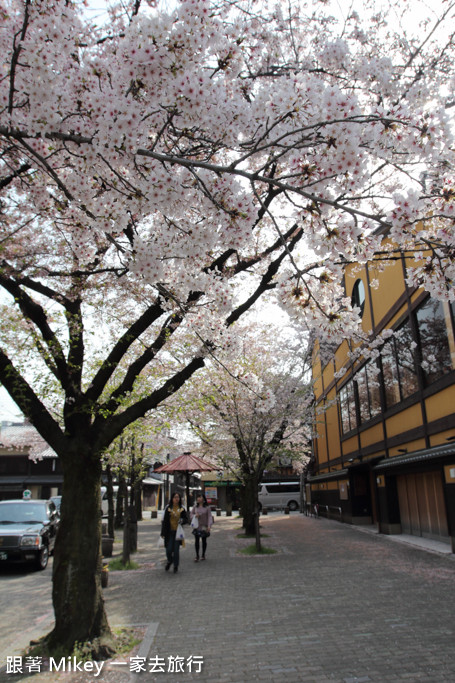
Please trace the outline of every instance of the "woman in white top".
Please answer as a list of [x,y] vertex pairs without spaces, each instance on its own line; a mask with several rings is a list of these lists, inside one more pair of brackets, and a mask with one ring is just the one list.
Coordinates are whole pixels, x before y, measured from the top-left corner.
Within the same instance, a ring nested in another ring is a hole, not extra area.
[[[213,523],[213,518],[211,510],[204,495],[202,494],[198,494],[196,500],[196,505],[194,505],[190,513],[191,520],[191,524],[193,527],[193,533],[195,537],[195,551],[196,553],[195,562],[199,562],[199,559],[206,560],[205,556],[207,547],[207,538],[210,534],[210,530]],[[200,542],[202,538],[202,556],[200,559]]]

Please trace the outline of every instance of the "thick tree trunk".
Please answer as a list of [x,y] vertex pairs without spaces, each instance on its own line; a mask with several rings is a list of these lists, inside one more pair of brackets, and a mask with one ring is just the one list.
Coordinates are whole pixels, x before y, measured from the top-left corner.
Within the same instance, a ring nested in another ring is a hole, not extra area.
[[107,533],[110,538],[115,538],[115,527],[114,520],[115,512],[114,497],[113,480],[111,466],[108,464],[106,468],[107,480],[107,487],[108,509],[108,524]]
[[134,494],[134,502],[136,517],[137,521],[141,521],[143,519],[142,508],[142,480],[137,480],[135,485]]
[[97,639],[93,649],[94,658],[102,659],[108,656],[112,651],[113,642],[105,611],[101,585],[102,556],[101,551],[101,519],[100,502],[101,458],[90,452],[86,444],[81,444],[76,452],[63,458],[64,479],[61,512],[61,522],[56,542],[53,569],[53,601],[55,616],[55,628],[45,639],[46,645],[51,653],[57,651],[70,654],[76,642],[92,642]]
[[256,521],[258,518],[258,485],[256,477],[249,477],[245,480],[242,492],[242,504],[243,527],[247,535],[256,535],[257,526],[256,525]]

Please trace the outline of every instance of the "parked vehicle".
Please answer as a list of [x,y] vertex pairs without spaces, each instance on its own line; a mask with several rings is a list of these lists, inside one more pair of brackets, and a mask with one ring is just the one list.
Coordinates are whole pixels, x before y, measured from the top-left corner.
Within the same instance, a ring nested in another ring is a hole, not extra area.
[[0,563],[32,562],[36,569],[44,570],[48,563],[49,555],[53,551],[59,523],[59,516],[55,505],[52,501],[40,500],[7,500],[0,502]]
[[[102,516],[105,517],[108,515],[108,501],[107,486],[101,486],[101,504]],[[116,507],[117,499],[119,487],[118,485],[113,485],[113,498],[114,510]],[[131,488],[130,486],[127,487],[128,497],[130,494]]]
[[[101,486],[101,504],[102,516],[104,517],[108,515],[108,501],[107,486]],[[118,486],[113,486],[113,500],[114,508],[115,510],[116,501],[118,490]]]
[[61,502],[62,497],[61,495],[59,496],[54,496],[50,498],[50,502],[51,500],[55,505],[58,513],[60,514]]
[[301,488],[299,481],[288,481],[284,482],[262,482],[259,486],[259,492],[258,496],[259,504],[259,508],[265,507],[270,508],[282,508],[287,507],[293,511],[298,510],[300,506]]

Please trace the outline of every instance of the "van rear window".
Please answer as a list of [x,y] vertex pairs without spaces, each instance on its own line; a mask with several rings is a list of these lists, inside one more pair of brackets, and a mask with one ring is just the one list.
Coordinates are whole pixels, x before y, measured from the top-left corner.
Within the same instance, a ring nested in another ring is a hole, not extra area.
[[267,484],[264,484],[266,488],[268,493],[300,493],[300,483],[275,483]]

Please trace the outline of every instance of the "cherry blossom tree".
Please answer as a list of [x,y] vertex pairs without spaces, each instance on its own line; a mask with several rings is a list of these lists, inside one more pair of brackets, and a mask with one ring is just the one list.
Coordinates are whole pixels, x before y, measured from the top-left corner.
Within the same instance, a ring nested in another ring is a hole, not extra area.
[[[439,13],[426,7],[422,22],[409,21],[419,3],[392,3],[384,12],[365,2],[361,12],[333,18],[329,3],[292,0],[287,4],[244,0],[183,0],[172,11],[160,12],[153,1],[128,0],[109,7],[106,25],[92,25],[79,1],[0,0],[0,170],[2,326],[0,332],[0,380],[22,411],[63,461],[64,481],[61,527],[54,558],[53,595],[56,623],[47,646],[70,651],[76,641],[98,640],[97,657],[110,651],[110,635],[100,587],[100,551],[99,486],[103,453],[128,425],[158,407],[204,365],[208,351],[226,342],[230,326],[267,291],[275,288],[284,307],[299,314],[325,338],[354,331],[359,319],[340,287],[343,264],[351,260],[363,262],[385,248],[380,239],[386,230],[391,237],[388,258],[403,248],[416,255],[408,261],[408,282],[424,285],[436,297],[453,298],[454,206],[452,125],[453,87],[453,2],[444,2]],[[193,331],[193,341],[175,354],[172,349],[184,329]],[[149,392],[136,394],[137,379],[147,371],[151,381]]]
[[[103,469],[107,482],[108,516],[108,535],[113,538],[115,528],[128,523],[128,509],[134,506],[134,515],[137,520],[142,519],[142,503],[141,490],[142,482],[151,463],[157,461],[162,453],[168,454],[173,448],[175,440],[170,437],[169,426],[164,422],[167,418],[163,411],[157,410],[145,418],[139,419],[130,425],[113,441],[105,452],[103,459]],[[118,480],[119,488],[116,500],[118,508],[114,509],[113,483],[114,477]],[[142,391],[144,396],[148,388],[143,387]],[[127,488],[129,484],[130,492],[128,497]]]
[[257,323],[253,326],[237,325],[235,342],[207,360],[205,372],[194,376],[174,399],[176,413],[172,418],[173,424],[185,420],[199,440],[201,453],[242,483],[242,506],[243,525],[247,534],[256,534],[258,550],[260,546],[258,519],[258,487],[265,471],[278,468],[284,463],[291,464],[296,472],[301,472],[308,463],[313,421],[313,395],[311,381],[311,350],[308,338],[286,333],[285,329],[270,324],[261,328]]

